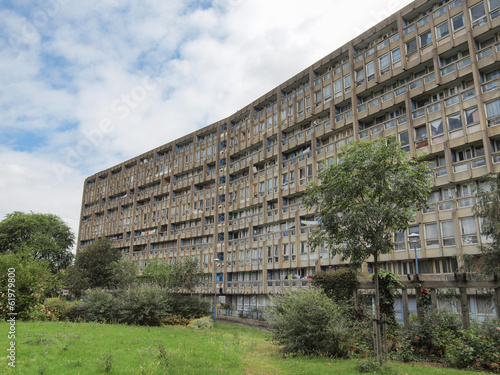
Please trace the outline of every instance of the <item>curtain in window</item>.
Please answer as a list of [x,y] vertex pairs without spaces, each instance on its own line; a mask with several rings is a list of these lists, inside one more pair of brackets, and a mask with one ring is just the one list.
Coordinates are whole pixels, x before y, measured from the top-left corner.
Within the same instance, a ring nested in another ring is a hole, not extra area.
[[451,221],[443,221],[441,222],[442,232],[442,236],[445,237],[453,237],[454,235],[454,231],[453,222]]
[[486,104],[486,106],[487,118],[492,117],[500,115],[500,100],[497,100]]
[[476,229],[476,224],[474,218],[470,217],[469,218],[465,218],[461,219],[461,226],[462,234],[465,235],[476,234],[477,230]]
[[437,224],[426,224],[425,227],[425,233],[426,239],[437,239],[438,237],[438,235]]

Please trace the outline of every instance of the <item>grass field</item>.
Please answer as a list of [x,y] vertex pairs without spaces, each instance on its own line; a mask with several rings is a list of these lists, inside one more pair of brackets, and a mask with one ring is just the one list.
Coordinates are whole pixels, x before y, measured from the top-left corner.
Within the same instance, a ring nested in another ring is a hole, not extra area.
[[[45,374],[49,375],[86,374],[250,374],[356,374],[356,361],[314,357],[282,358],[278,348],[268,341],[269,333],[240,325],[217,323],[212,330],[197,331],[190,328],[178,326],[162,327],[143,327],[86,323],[44,322],[16,322],[16,368],[7,365],[6,353],[9,346],[8,331],[9,325],[3,321],[0,325],[1,360],[0,365],[0,374]],[[444,368],[391,363],[390,366],[395,374],[458,374],[465,375],[474,373]]]

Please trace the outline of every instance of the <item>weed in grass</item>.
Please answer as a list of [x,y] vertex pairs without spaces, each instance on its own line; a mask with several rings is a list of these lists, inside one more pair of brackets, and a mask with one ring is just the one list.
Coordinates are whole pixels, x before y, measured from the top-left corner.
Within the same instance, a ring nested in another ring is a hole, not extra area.
[[381,374],[385,374],[389,375],[395,373],[387,362],[381,364],[374,358],[367,358],[358,362],[357,367],[358,372],[362,373]]
[[45,375],[47,374],[46,370],[47,366],[47,362],[46,364],[45,362],[41,364],[38,368],[38,375]]
[[79,359],[77,360],[70,360],[65,362],[65,366],[68,368],[75,368],[82,367],[83,365],[83,361]]
[[97,359],[98,367],[99,367],[105,371],[103,372],[111,372],[111,371],[113,364],[113,356],[112,352],[105,352],[101,357]]
[[171,360],[166,351],[164,344],[160,344],[158,347],[158,352],[159,350],[158,357],[159,362],[160,360],[160,365],[165,368],[170,366],[171,364]]

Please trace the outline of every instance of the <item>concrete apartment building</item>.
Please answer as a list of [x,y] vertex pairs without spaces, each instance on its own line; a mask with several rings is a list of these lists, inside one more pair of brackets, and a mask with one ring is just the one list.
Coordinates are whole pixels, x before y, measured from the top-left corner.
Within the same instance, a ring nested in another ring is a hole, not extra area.
[[420,273],[450,273],[460,265],[460,254],[478,254],[478,246],[486,240],[480,233],[480,222],[473,217],[474,194],[486,173],[500,172],[500,0],[421,1],[417,0],[227,118],[87,178],[84,185],[78,251],[100,236],[108,237],[124,256],[135,259],[143,270],[150,259],[159,258],[169,263],[182,261],[183,257],[197,257],[208,277],[200,292],[213,293],[216,279],[218,290],[238,309],[264,305],[269,294],[292,288],[307,287],[313,273],[343,266],[339,256],[332,257],[327,248],[314,252],[307,246],[308,235],[316,225],[313,211],[307,210],[302,201],[306,185],[314,179],[323,162],[334,163],[341,147],[352,140],[371,139],[392,135],[405,144],[404,148],[409,154],[426,153],[435,173],[435,184],[428,207],[417,213],[415,222],[406,232],[394,234],[395,250],[382,258],[384,268],[398,274],[414,273],[414,246],[408,244],[408,234],[420,234],[417,250]]

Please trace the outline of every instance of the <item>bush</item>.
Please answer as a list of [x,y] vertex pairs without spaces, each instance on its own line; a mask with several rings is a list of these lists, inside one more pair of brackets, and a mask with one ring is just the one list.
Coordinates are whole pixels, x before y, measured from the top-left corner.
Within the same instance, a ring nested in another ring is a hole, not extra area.
[[420,359],[436,361],[442,359],[445,353],[446,347],[449,341],[456,337],[457,333],[461,328],[461,321],[459,316],[455,313],[445,310],[439,310],[434,312],[424,314],[421,323],[413,315],[410,324],[410,329],[406,331],[402,329],[398,335],[398,347],[394,357],[406,361]]
[[119,301],[119,321],[123,323],[132,324],[154,326],[159,326],[166,317],[170,316],[172,311],[169,305],[170,298],[167,291],[156,286],[147,284],[143,284],[135,287],[131,287],[123,292]]
[[36,308],[30,307],[30,315],[31,319],[36,320],[40,320],[57,321],[64,320],[70,312],[71,308],[70,303],[61,301],[55,297],[51,299],[47,299],[44,304],[38,304]]
[[273,340],[277,343],[285,346],[284,352],[295,355],[300,354],[328,355],[338,357],[346,357],[353,348],[355,341],[351,331],[352,323],[352,311],[348,308],[336,304],[323,292],[314,289],[312,290],[301,290],[274,298],[274,306],[270,308],[270,320],[273,325]]
[[118,303],[115,297],[100,287],[96,289],[90,289],[85,292],[85,302],[78,307],[80,317],[87,321],[110,322],[116,321],[118,312],[117,307]]
[[186,318],[177,315],[173,315],[164,319],[162,322],[165,325],[187,325],[190,323],[190,319]]
[[500,357],[499,352],[500,348],[495,342],[493,338],[483,335],[480,329],[473,327],[467,330],[460,330],[457,337],[449,342],[446,348],[445,363],[450,366],[462,369],[469,368],[479,370],[486,370],[500,372]]
[[209,329],[213,328],[213,321],[208,317],[203,317],[201,318],[192,320],[189,324],[188,327],[196,329]]
[[206,315],[210,310],[211,306],[209,300],[199,295],[170,294],[168,298],[171,311],[173,315],[178,315],[185,318],[198,318]]

